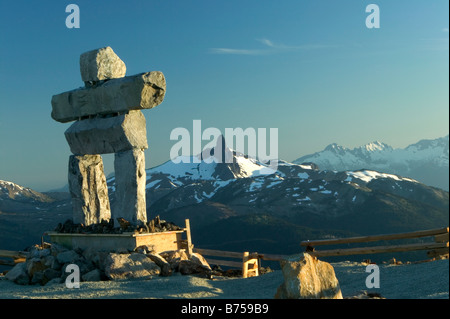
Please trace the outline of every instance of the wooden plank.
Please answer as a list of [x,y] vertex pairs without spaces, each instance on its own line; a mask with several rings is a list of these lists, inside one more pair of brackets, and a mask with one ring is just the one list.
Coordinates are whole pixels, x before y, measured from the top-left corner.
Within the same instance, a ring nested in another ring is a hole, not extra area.
[[185,227],[187,239],[187,252],[188,256],[191,256],[193,251],[193,248],[191,236],[190,223],[189,219],[186,219],[185,221],[186,229]]
[[178,244],[178,240],[181,239],[181,233],[167,232],[159,232],[157,236],[140,236],[135,238],[135,242],[134,247],[138,247],[142,245],[146,245],[152,247],[157,252],[176,250],[180,248]]
[[257,258],[250,257],[250,259],[245,262],[246,272],[246,277],[243,278],[246,278],[255,276],[259,276],[259,259]]
[[266,254],[260,254],[262,253],[258,254],[259,258],[263,260],[272,261],[280,261],[285,259],[288,258],[288,255],[284,255]]
[[26,258],[22,257],[18,258],[15,258],[14,261],[15,264],[19,263],[26,262]]
[[26,256],[26,252],[16,251],[0,250],[0,257],[15,258],[25,258]]
[[249,254],[250,256],[249,252],[244,252],[243,255],[242,272],[242,276],[243,278],[247,278],[248,276],[248,270]]
[[306,241],[302,241],[300,245],[303,246],[308,246],[331,245],[340,244],[355,243],[368,242],[384,240],[390,240],[401,239],[416,238],[433,236],[450,232],[449,231],[449,227],[436,229],[426,230],[404,233],[392,234],[376,235],[356,237],[343,238],[337,239]]
[[225,260],[218,260],[214,259],[206,258],[206,261],[211,265],[216,265],[227,266],[236,268],[241,269],[242,267],[242,262],[233,261]]
[[341,256],[349,255],[368,254],[372,254],[392,252],[410,251],[419,250],[429,250],[448,247],[448,243],[422,243],[418,244],[412,244],[389,246],[384,246],[366,247],[360,248],[340,249],[309,252],[307,252],[311,255],[318,257]]
[[4,260],[0,259],[0,265],[7,266],[13,266],[15,265],[14,261],[6,260]]
[[449,242],[449,233],[445,233],[445,234],[436,235],[435,238],[435,242],[441,243],[444,242]]
[[216,250],[206,249],[194,248],[194,252],[198,253],[202,255],[220,257],[239,258],[240,260],[243,256],[243,253],[237,252],[222,251]]

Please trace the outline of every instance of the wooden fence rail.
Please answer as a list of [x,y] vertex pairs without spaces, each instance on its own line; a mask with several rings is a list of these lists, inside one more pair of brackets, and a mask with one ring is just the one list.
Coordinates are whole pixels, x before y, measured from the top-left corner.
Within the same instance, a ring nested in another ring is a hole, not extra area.
[[243,278],[245,278],[259,275],[259,270],[260,264],[259,260],[258,255],[254,253],[244,252],[236,252],[222,251],[207,249],[194,248],[193,251],[200,254],[204,256],[209,256],[227,258],[238,259],[241,261],[222,260],[212,259],[208,257],[206,259],[209,264],[219,265],[232,267],[242,269],[242,274]]
[[[301,242],[301,246],[306,247],[307,252],[317,257],[342,256],[346,255],[367,254],[371,254],[408,251],[423,250],[429,250],[428,255],[432,257],[448,254],[449,248],[449,227],[435,229],[418,231],[405,233],[378,235],[345,238],[308,241]],[[394,240],[405,239],[409,239],[426,237],[434,236],[434,242],[385,246],[364,247],[341,249],[337,249],[317,251],[315,250],[315,246],[344,244]]]
[[8,258],[10,260],[2,260],[0,259],[0,265],[13,266],[18,263],[23,262],[26,260],[26,252],[16,251],[0,250],[0,258]]
[[246,278],[259,275],[260,271],[261,264],[261,260],[279,261],[286,258],[287,256],[282,255],[262,254],[254,252],[255,253],[245,252],[235,252],[225,251],[206,249],[194,248],[193,251],[202,255],[205,256],[219,257],[226,258],[237,259],[240,261],[227,260],[223,260],[213,259],[206,257],[206,259],[209,264],[232,267],[242,269],[242,274],[243,278]]

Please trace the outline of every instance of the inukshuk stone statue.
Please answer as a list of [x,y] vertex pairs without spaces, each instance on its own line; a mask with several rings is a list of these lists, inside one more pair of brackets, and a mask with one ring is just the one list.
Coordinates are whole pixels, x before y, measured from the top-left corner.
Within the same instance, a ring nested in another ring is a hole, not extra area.
[[[166,89],[165,77],[162,72],[154,71],[125,77],[126,69],[125,63],[118,57],[110,47],[106,47],[84,53],[80,56],[80,65],[81,77],[85,84],[84,87],[52,96],[52,119],[63,123],[75,121],[64,133],[73,155],[70,156],[68,177],[73,206],[73,222],[88,225],[99,223],[103,220],[108,221],[122,217],[136,226],[147,221],[145,191],[146,179],[144,150],[148,148],[146,133],[146,119],[140,110],[154,108],[163,101]],[[114,153],[115,185],[115,206],[111,213],[108,191],[101,154]]]

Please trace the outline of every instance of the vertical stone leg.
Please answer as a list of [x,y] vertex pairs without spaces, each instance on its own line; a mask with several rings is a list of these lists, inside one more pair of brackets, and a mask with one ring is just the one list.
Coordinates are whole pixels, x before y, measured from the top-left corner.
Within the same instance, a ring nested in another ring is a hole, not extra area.
[[106,179],[104,173],[103,162],[100,155],[71,155],[69,161],[69,169],[68,173],[69,189],[71,194],[73,207],[73,219],[74,223],[81,223],[85,225],[100,223],[102,219],[110,221],[111,215]]
[[115,153],[115,159],[114,163],[115,173],[115,184],[116,188],[115,195],[115,206],[113,209],[113,217],[115,221],[120,216],[135,225],[137,225],[141,222],[146,223],[147,219],[146,208],[146,188],[145,155],[143,150],[139,149],[133,149],[131,150]]

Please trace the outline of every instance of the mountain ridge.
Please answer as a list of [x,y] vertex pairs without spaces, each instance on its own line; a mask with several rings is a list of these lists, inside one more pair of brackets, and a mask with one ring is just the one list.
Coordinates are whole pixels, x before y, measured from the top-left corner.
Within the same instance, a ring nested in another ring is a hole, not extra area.
[[[289,254],[298,252],[300,241],[327,238],[402,232],[448,226],[449,193],[441,189],[428,186],[408,177],[366,169],[345,171],[320,170],[314,163],[295,164],[279,160],[277,169],[228,148],[229,163],[217,163],[213,161],[196,163],[193,156],[177,164],[171,161],[146,170],[147,178],[146,183],[147,219],[157,216],[182,226],[187,218],[191,220],[192,238],[197,247],[220,249],[232,251],[258,251],[266,253]],[[5,191],[0,201],[0,248],[5,249],[23,249],[25,245],[39,242],[43,232],[54,229],[56,224],[72,217],[71,200],[62,196],[49,201],[25,200],[23,196],[17,195],[12,198]],[[111,208],[116,217],[115,204],[115,179],[112,175],[107,180]],[[212,155],[216,153],[211,149],[207,154]]]
[[335,143],[326,146],[324,150],[297,158],[293,163],[300,164],[304,162],[314,162],[320,169],[327,170],[345,171],[347,170],[370,169],[386,173],[397,174],[397,175],[410,177],[418,180],[428,185],[441,188],[448,191],[449,187],[449,181],[448,177],[449,169],[449,135],[434,139],[424,139],[419,141],[404,148],[397,148],[395,149],[387,144],[377,141],[350,149]]

